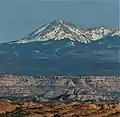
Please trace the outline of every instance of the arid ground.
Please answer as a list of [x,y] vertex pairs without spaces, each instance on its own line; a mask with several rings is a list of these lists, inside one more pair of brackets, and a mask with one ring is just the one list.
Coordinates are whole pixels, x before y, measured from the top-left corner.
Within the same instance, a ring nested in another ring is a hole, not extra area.
[[49,103],[31,102],[12,102],[8,100],[1,100],[0,103],[0,117],[120,117],[120,104],[116,104],[112,103],[111,104],[99,103],[94,104],[85,102],[83,103],[84,102],[79,103],[81,102],[62,103]]

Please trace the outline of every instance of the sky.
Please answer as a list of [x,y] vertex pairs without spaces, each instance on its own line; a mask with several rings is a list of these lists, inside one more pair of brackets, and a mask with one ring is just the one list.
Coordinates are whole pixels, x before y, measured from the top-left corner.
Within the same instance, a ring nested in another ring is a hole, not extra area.
[[0,42],[7,42],[13,40],[17,40],[22,38],[41,26],[54,20],[65,20],[70,22],[81,28],[91,28],[103,25],[107,27],[114,28],[118,28],[119,26],[120,15],[119,10],[119,4],[120,0],[0,0]]

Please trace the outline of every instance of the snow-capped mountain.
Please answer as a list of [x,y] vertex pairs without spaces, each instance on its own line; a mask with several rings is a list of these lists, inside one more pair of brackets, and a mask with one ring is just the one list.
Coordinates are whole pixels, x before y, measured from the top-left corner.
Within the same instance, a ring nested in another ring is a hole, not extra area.
[[98,40],[104,37],[105,36],[109,35],[113,36],[116,35],[120,36],[120,31],[117,29],[112,29],[106,28],[102,26],[97,28],[88,29],[86,30],[78,28],[74,25],[71,23],[64,21],[60,20],[56,20],[52,22],[44,25],[31,33],[27,36],[19,40],[11,42],[14,43],[25,43],[39,41],[46,41],[51,39],[58,40],[64,39],[67,38],[71,40],[76,41],[83,43],[90,43],[91,41]]
[[51,76],[60,75],[65,76],[65,75],[69,76],[80,75],[99,75],[110,76],[108,75],[115,76],[113,75],[118,76],[120,75],[120,31],[117,29],[111,29],[103,27],[103,26],[95,28],[87,29],[86,30],[77,28],[76,26],[70,23],[63,21],[58,21],[56,20],[52,22],[43,26],[31,33],[27,36],[19,40],[6,43],[1,43],[0,46],[0,73],[6,74],[29,75],[38,75],[38,76],[42,75],[42,76],[46,75]]

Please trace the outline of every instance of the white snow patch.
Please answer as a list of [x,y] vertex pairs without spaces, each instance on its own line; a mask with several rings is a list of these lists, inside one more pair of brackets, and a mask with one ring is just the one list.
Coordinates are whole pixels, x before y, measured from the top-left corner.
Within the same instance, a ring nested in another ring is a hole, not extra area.
[[45,42],[47,43],[43,43],[42,45],[46,45],[51,43],[53,42]]
[[110,36],[120,36],[120,30],[117,31]]
[[40,28],[39,30],[34,33],[35,34],[37,34],[41,32],[46,29],[47,26],[51,24],[46,24],[46,25]]
[[56,52],[60,51],[60,48],[58,48],[54,51]]
[[38,50],[37,50],[33,50],[37,53],[41,52]]

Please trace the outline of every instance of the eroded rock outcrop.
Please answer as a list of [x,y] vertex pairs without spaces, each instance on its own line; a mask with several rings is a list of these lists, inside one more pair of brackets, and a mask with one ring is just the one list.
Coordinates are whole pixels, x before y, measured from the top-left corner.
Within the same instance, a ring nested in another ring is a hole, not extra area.
[[[22,117],[56,117],[120,117],[120,104],[104,103],[98,103],[100,104],[94,103],[90,103],[86,102],[82,103],[78,102],[64,103],[49,103],[31,102],[19,102],[12,104],[11,102],[5,101],[0,101],[0,113],[1,115],[2,113],[2,117],[10,117],[16,116],[13,114],[16,114],[18,112],[19,115],[22,114]],[[2,112],[3,113],[5,114],[3,116]],[[17,110],[18,108],[19,110]]]
[[0,114],[4,114],[5,113],[14,111],[17,107],[18,107],[20,106],[11,104],[11,101],[7,100],[0,100]]

